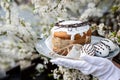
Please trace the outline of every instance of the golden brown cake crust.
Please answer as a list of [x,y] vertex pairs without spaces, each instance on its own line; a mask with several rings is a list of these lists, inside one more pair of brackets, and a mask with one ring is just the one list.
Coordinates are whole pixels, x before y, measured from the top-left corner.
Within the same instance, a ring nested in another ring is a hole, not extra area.
[[58,32],[54,32],[54,37],[57,37],[63,39],[70,39],[71,37],[71,35],[68,35],[67,32],[60,31]]

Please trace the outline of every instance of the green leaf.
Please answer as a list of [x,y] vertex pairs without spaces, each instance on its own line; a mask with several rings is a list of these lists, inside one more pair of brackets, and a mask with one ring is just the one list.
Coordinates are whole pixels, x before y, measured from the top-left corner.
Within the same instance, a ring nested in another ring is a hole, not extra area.
[[118,32],[113,32],[112,31],[111,36],[115,37],[117,33]]
[[112,12],[116,12],[117,11],[119,7],[117,6],[113,6],[111,9]]
[[52,77],[53,76],[52,72],[51,74],[48,74],[48,77]]

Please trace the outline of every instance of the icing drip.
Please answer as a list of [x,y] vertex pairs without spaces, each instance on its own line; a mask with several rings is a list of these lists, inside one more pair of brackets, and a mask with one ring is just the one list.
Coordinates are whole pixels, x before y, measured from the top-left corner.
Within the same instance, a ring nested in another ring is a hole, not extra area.
[[72,34],[71,36],[71,40],[74,40],[74,36],[77,34]]

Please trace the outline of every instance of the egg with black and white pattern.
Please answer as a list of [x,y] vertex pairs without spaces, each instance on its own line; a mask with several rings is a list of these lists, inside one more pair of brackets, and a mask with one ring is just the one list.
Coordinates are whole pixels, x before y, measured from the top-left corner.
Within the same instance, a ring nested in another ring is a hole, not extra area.
[[105,45],[101,43],[97,43],[94,45],[95,49],[95,55],[100,57],[104,57],[109,55],[109,48]]
[[109,48],[109,52],[111,52],[115,50],[117,46],[109,39],[105,39],[101,40],[101,43],[108,47]]
[[81,51],[81,55],[87,55],[94,56],[95,52],[95,49],[93,44],[86,44],[82,47]]

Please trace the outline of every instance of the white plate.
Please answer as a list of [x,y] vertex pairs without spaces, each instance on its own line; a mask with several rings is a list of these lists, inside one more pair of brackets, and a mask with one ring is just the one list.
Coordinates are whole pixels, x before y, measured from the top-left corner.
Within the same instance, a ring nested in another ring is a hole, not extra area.
[[[64,57],[66,56],[62,56],[57,54],[52,55],[54,54],[51,55],[50,53],[52,52],[51,46],[52,48],[51,43],[52,45],[51,41],[51,37],[50,36],[45,40],[39,40],[36,44],[36,50],[41,54],[45,56],[51,58],[60,57]],[[117,47],[113,52],[109,52],[111,53],[107,56],[103,58],[109,58],[109,59],[114,57],[119,53],[120,49],[118,45],[116,45]],[[92,36],[91,39],[91,43],[93,44],[100,41],[101,39],[105,39],[104,38],[95,36]],[[46,44],[47,44],[47,45],[46,46]],[[76,58],[75,57],[75,59],[76,59]]]

